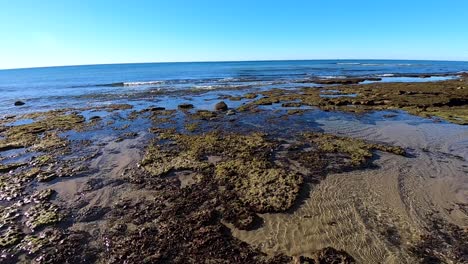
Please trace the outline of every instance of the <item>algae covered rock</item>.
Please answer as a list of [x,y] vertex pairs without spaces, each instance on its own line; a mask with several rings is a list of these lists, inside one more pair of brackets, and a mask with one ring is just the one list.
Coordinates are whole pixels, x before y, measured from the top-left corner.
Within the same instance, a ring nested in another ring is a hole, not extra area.
[[15,227],[9,227],[9,228],[2,232],[0,236],[0,248],[5,248],[13,246],[17,244],[21,241],[23,234],[19,228]]
[[[144,168],[155,176],[163,176],[171,171],[184,170],[190,170],[204,173],[206,177],[216,180],[219,185],[225,185],[234,189],[238,199],[255,211],[259,212],[278,211],[285,210],[293,205],[302,183],[302,177],[295,173],[289,172],[288,168],[276,165],[269,160],[269,156],[272,149],[278,146],[278,143],[268,140],[265,135],[258,133],[244,135],[227,133],[210,132],[202,135],[194,135],[174,134],[168,136],[172,143],[163,145],[155,144],[149,147],[141,163]],[[215,163],[208,162],[211,156],[219,157],[220,161]]]
[[363,140],[359,139],[355,139],[347,137],[341,137],[333,135],[320,133],[304,133],[303,136],[308,140],[316,144],[321,151],[333,153],[344,153],[350,156],[350,164],[354,166],[359,166],[365,164],[373,155],[373,150],[378,150],[386,152],[393,153],[399,155],[405,155],[405,151],[403,148],[396,146],[390,146],[378,144],[368,143]]
[[269,212],[282,211],[291,207],[295,201],[303,180],[298,174],[289,172],[284,168],[280,168],[268,163],[268,162],[255,159],[251,161],[243,160],[234,160],[222,162],[216,166],[215,174],[218,179],[231,185],[239,195],[241,201],[253,208],[258,212]]
[[59,212],[59,207],[51,203],[40,203],[33,206],[26,211],[25,215],[27,219],[26,224],[31,230],[35,230],[36,228],[52,224],[59,222],[62,218],[62,216]]

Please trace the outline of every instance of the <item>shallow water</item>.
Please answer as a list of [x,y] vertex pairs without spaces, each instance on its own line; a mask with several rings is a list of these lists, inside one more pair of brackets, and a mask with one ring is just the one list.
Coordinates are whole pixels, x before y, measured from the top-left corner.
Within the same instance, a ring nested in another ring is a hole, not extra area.
[[[330,174],[318,184],[311,184],[293,209],[285,213],[263,214],[264,225],[253,231],[241,231],[230,226],[233,235],[271,255],[282,253],[292,256],[311,256],[316,250],[330,246],[345,250],[361,263],[415,263],[405,244],[423,232],[428,225],[427,213],[437,211],[445,220],[463,227],[468,225],[468,218],[462,206],[468,204],[468,183],[466,161],[468,157],[468,129],[464,126],[414,116],[402,111],[376,111],[360,114],[321,110],[315,107],[282,107],[281,103],[257,107],[262,111],[257,113],[241,112],[231,116],[223,115],[218,119],[199,123],[201,131],[214,129],[239,132],[264,132],[279,139],[288,140],[303,132],[322,132],[400,146],[406,148],[410,155],[406,157],[378,152],[374,161],[375,167],[357,171]],[[383,81],[433,81],[452,77],[440,76],[425,78],[388,76],[393,74],[440,73],[457,72],[468,69],[467,63],[378,61],[360,62],[311,61],[307,62],[269,62],[109,65],[0,71],[0,90],[5,96],[0,98],[0,116],[60,108],[108,105],[112,103],[128,103],[134,107],[129,110],[105,111],[100,108],[78,112],[88,121],[99,116],[96,126],[84,131],[68,131],[60,135],[75,142],[91,140],[92,144],[71,155],[72,157],[97,152],[86,175],[58,179],[38,184],[37,189],[53,188],[57,193],[54,202],[74,213],[66,227],[71,230],[88,232],[98,237],[105,232],[108,219],[104,217],[83,221],[75,217],[94,208],[109,208],[122,199],[137,200],[143,197],[152,197],[152,190],[144,190],[124,181],[122,175],[130,167],[138,165],[154,134],[148,132],[151,127],[165,127],[154,123],[147,117],[129,118],[132,112],[155,106],[176,109],[180,103],[193,103],[194,109],[175,113],[170,126],[183,130],[191,113],[200,110],[212,110],[217,102],[224,100],[230,108],[236,108],[252,99],[229,100],[230,96],[236,97],[251,91],[260,91],[276,88],[310,87],[316,90],[318,85],[294,82],[312,77],[349,76],[383,76]],[[26,153],[24,149],[0,152],[1,163],[29,161],[38,152]],[[182,187],[191,184],[193,173],[176,175]],[[32,119],[20,119],[4,125],[13,126],[29,124]],[[26,105],[21,107],[11,106],[18,98],[26,101]],[[292,108],[305,111],[294,115],[287,114]],[[355,96],[332,93],[324,96]],[[135,136],[124,137],[129,132]]]
[[[184,63],[122,64],[40,68],[9,70],[0,70],[0,115],[40,110],[47,110],[68,107],[79,107],[120,101],[128,99],[137,100],[156,100],[170,93],[183,91],[188,92],[205,92],[215,90],[239,90],[306,87],[317,86],[312,83],[297,83],[311,78],[348,77],[382,77],[384,82],[395,81],[428,81],[443,80],[448,77],[438,76],[427,78],[405,77],[403,75],[426,74],[438,74],[456,73],[468,70],[468,62],[414,61],[352,61],[319,60],[315,61],[274,61],[240,62]],[[26,101],[26,105],[14,108],[13,103],[18,100]]]

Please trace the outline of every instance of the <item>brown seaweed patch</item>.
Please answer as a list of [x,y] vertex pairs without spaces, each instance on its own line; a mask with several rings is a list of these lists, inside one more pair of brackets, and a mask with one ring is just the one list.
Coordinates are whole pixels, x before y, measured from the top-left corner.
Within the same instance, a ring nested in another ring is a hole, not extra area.
[[[55,131],[63,131],[82,128],[85,121],[84,117],[75,113],[67,114],[63,114],[60,112],[47,112],[35,117],[41,120],[28,124],[10,127],[8,127],[3,133],[6,139],[0,140],[0,146],[3,146],[3,149],[25,147],[29,147],[37,144],[36,148],[39,150],[44,149],[48,149],[52,147],[63,147],[64,141],[59,139]],[[42,134],[46,131],[45,135]]]
[[273,165],[265,160],[258,160],[254,158],[250,161],[246,160],[230,160],[225,162],[221,162],[216,166],[215,173],[216,178],[232,186],[239,195],[241,201],[251,207],[257,212],[272,212],[285,210],[291,207],[295,201],[303,180],[301,176],[296,173],[290,172],[285,168],[281,168]]
[[417,257],[418,257],[421,263],[468,263],[468,231],[462,229],[458,226],[447,222],[439,218],[429,216],[431,222],[426,234],[422,235],[419,242],[410,247],[410,251]]
[[205,120],[212,120],[218,117],[218,115],[216,112],[205,110],[199,110],[192,114],[190,114],[190,118],[194,119]]
[[[171,171],[188,170],[203,172],[211,179],[211,171],[214,171],[214,177],[220,184],[234,189],[241,202],[258,212],[285,210],[292,206],[303,179],[295,173],[288,172],[287,168],[281,168],[269,161],[271,149],[277,147],[278,143],[267,140],[264,134],[254,133],[248,135],[230,134],[223,134],[216,132],[211,132],[201,135],[192,135],[176,134],[166,135],[174,143],[163,146],[157,144],[150,146],[140,165],[156,176],[163,176]],[[209,161],[209,156],[217,156],[222,159],[214,164]]]
[[395,154],[400,155],[405,155],[405,151],[403,148],[396,146],[391,146],[378,144],[368,143],[363,140],[358,139],[354,139],[346,137],[340,137],[328,134],[314,133],[304,133],[303,136],[308,140],[318,145],[321,151],[333,153],[345,153],[349,155],[351,160],[350,161],[351,165],[357,166],[362,165],[368,161],[373,155],[373,150],[378,150]]

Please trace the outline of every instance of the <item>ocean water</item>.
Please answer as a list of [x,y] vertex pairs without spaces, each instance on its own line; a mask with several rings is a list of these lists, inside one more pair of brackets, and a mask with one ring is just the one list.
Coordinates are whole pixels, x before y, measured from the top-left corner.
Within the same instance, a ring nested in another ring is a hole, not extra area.
[[[362,77],[381,77],[383,82],[400,81],[425,81],[444,80],[453,76],[439,76],[446,74],[456,74],[468,70],[468,62],[420,61],[370,60],[315,60],[313,61],[268,61],[246,62],[160,63],[74,66],[5,70],[0,70],[0,115],[67,107],[75,107],[117,102],[145,100],[157,100],[168,96],[179,97],[195,92],[226,91],[243,91],[251,89],[290,88],[301,87],[314,87],[313,83],[303,82],[315,78]],[[25,106],[17,107],[13,105],[18,99],[27,102]],[[430,78],[417,78],[418,74],[435,75]]]

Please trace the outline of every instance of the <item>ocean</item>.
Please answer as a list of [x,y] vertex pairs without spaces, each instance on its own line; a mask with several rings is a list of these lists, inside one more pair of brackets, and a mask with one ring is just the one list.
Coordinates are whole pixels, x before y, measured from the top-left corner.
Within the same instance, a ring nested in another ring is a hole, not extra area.
[[[444,80],[464,71],[468,71],[468,62],[387,60],[312,60],[308,61],[274,61],[163,63],[125,64],[73,66],[4,70],[0,70],[0,115],[3,115],[68,107],[78,107],[127,101],[132,103],[151,100],[159,101],[163,98],[180,98],[191,94],[218,91],[226,91],[232,93],[253,89],[291,88],[315,86],[311,80],[315,78],[364,77],[381,77],[383,82],[398,81],[425,81]],[[26,105],[19,107],[14,106],[14,102],[19,100],[24,101]],[[431,77],[422,78],[417,75],[430,75]]]

